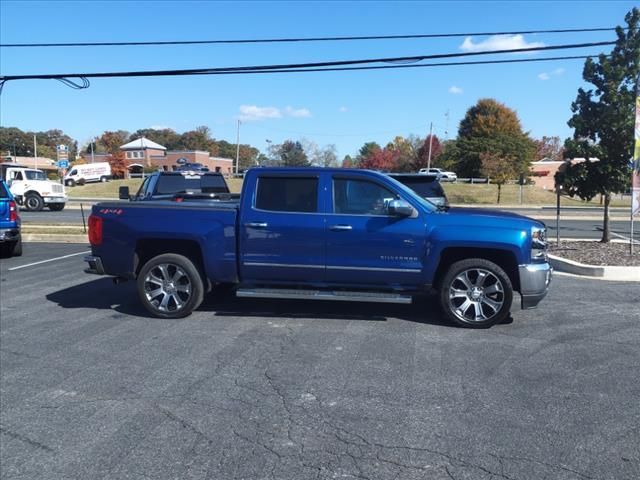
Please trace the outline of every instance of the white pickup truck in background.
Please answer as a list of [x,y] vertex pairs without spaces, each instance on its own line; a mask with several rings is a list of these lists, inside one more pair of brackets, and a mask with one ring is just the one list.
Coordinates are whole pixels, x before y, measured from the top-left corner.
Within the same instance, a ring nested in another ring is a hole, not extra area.
[[59,211],[63,210],[67,201],[65,190],[63,185],[49,180],[43,171],[14,164],[2,164],[1,169],[2,177],[6,182],[17,203],[29,211],[41,211],[45,206],[54,211]]

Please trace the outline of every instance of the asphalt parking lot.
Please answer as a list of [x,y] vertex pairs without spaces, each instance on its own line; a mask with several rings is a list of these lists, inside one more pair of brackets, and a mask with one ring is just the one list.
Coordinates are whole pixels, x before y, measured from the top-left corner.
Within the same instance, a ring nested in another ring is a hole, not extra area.
[[640,479],[640,285],[556,276],[549,297],[534,311],[513,310],[512,321],[487,330],[464,330],[444,323],[432,298],[407,306],[235,299],[228,294],[209,298],[196,314],[181,320],[153,320],[139,307],[133,283],[114,286],[109,279],[83,274],[85,246],[26,243],[24,257],[0,260],[0,476],[4,479],[456,479]]

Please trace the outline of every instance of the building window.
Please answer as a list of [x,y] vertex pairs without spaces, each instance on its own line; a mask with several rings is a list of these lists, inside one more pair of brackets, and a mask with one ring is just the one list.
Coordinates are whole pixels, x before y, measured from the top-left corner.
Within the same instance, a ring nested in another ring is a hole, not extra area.
[[128,159],[132,158],[132,152],[126,152],[126,156]]

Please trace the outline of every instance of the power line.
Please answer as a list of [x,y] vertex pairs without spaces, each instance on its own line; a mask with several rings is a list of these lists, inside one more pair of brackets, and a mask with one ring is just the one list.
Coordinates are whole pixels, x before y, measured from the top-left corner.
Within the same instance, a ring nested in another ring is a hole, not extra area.
[[[0,82],[15,80],[40,79],[99,78],[173,76],[204,75],[238,74],[247,73],[285,73],[315,71],[363,70],[368,69],[399,68],[416,67],[421,65],[392,65],[378,66],[366,64],[402,62],[417,62],[425,60],[489,55],[584,48],[612,45],[616,42],[596,42],[538,47],[532,47],[521,49],[507,49],[478,52],[462,52],[413,56],[363,59],[307,63],[265,65],[233,67],[220,67],[193,69],[185,69],[142,71],[110,72],[79,73],[16,75],[0,76]],[[427,66],[443,66],[486,63],[516,63],[520,61],[541,61],[545,59],[514,59],[510,60],[497,60],[482,62],[465,62],[431,64]],[[556,60],[566,59],[570,57],[555,57]],[[356,65],[367,65],[366,67],[352,67]]]
[[613,27],[597,28],[549,29],[535,30],[484,32],[451,33],[392,35],[346,36],[318,37],[280,38],[246,39],[187,40],[183,41],[149,41],[127,42],[80,42],[58,43],[22,43],[0,44],[4,48],[31,48],[36,47],[40,48],[55,47],[94,47],[117,46],[152,46],[185,45],[230,44],[290,43],[312,42],[349,41],[380,40],[451,38],[473,36],[512,35],[533,34],[554,33],[558,34],[615,31]]

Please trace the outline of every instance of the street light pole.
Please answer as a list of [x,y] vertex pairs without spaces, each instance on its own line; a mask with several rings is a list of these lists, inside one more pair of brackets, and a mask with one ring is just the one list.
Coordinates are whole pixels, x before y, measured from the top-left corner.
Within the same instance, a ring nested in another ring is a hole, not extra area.
[[92,138],[90,142],[91,158],[91,163],[94,163],[94,146],[93,148],[94,139]]
[[35,169],[39,168],[38,167],[37,147],[37,145],[36,136],[34,133],[33,137],[34,145],[34,153]]
[[238,174],[239,168],[239,144],[240,126],[241,122],[239,118],[237,121],[237,139],[236,152],[236,156],[235,173]]

